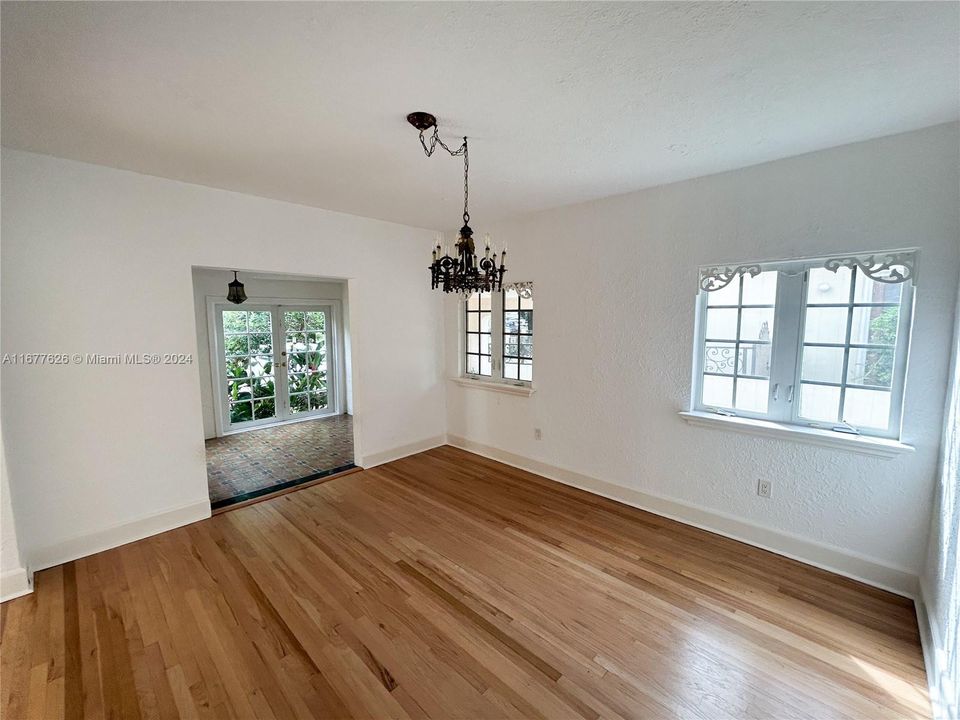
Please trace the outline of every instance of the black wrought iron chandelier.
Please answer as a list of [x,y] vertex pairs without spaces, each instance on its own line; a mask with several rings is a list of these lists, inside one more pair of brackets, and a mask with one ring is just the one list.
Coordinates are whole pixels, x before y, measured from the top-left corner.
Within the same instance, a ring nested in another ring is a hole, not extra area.
[[[430,268],[432,289],[442,288],[443,292],[455,292],[469,294],[476,292],[493,292],[501,289],[505,268],[506,247],[499,253],[492,251],[489,234],[485,235],[485,250],[482,258],[477,255],[472,230],[469,225],[470,216],[468,208],[469,192],[468,174],[469,162],[467,137],[463,137],[463,144],[453,151],[439,136],[435,115],[424,112],[414,112],[407,116],[407,121],[418,130],[421,144],[427,157],[431,157],[438,146],[454,157],[460,156],[464,157],[464,198],[463,221],[455,247],[455,256],[444,250],[439,241],[432,251],[432,260]],[[425,134],[432,128],[433,132],[428,138]]]

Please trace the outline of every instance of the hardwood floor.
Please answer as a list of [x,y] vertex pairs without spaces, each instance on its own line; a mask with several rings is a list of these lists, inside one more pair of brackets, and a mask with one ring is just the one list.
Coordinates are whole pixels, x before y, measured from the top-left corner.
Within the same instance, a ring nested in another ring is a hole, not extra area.
[[569,488],[447,446],[213,517],[199,523],[41,572],[33,594],[2,605],[0,712],[4,718],[372,718],[817,718],[928,718],[930,711],[912,602],[739,543]]

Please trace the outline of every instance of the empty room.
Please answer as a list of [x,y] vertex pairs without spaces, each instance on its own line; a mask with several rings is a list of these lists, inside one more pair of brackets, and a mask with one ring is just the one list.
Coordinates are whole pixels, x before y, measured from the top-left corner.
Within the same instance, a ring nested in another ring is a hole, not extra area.
[[960,720],[960,2],[1,2],[0,36],[0,716],[3,720],[300,718]]

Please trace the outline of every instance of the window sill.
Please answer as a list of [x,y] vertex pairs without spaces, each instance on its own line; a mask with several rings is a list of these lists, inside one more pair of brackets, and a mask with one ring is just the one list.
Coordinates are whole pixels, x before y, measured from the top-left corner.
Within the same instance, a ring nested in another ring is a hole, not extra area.
[[535,389],[530,385],[516,385],[503,382],[489,381],[466,377],[454,377],[449,380],[462,387],[478,389],[524,397],[528,397],[534,393]]
[[865,436],[849,435],[828,430],[804,427],[769,421],[737,417],[731,417],[696,411],[678,413],[684,421],[692,425],[733,431],[762,436],[788,440],[869,455],[889,458],[914,451],[914,447],[895,440]]

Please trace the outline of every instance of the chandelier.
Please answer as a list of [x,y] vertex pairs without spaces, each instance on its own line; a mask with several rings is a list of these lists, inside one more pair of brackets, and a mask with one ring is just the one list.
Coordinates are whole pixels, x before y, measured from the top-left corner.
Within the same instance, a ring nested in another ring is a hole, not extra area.
[[[468,180],[469,164],[467,137],[463,137],[463,143],[454,151],[439,137],[435,116],[425,112],[414,112],[407,116],[408,122],[419,131],[420,142],[427,157],[431,157],[438,146],[454,157],[462,156],[464,160],[464,195],[463,222],[455,247],[455,256],[451,256],[448,250],[443,249],[440,242],[433,248],[430,268],[432,289],[442,288],[444,292],[456,292],[468,295],[477,292],[493,292],[501,289],[505,266],[506,246],[499,255],[491,251],[490,236],[485,234],[485,250],[482,257],[477,256],[472,230],[469,225],[470,214],[468,210],[469,188]],[[429,138],[424,135],[432,128],[432,133]]]

